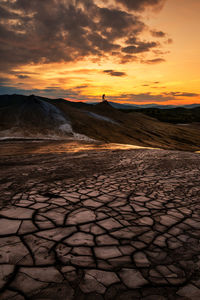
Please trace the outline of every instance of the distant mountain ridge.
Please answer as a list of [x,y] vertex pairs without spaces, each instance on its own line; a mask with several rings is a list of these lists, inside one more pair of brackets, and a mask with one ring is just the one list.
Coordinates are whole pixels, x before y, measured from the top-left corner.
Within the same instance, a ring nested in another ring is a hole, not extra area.
[[[191,108],[195,108],[200,106],[200,104],[194,103],[195,104],[183,105],[162,105],[153,103],[147,104],[140,104],[142,105],[136,104],[123,104],[115,102],[109,101],[110,105],[111,105],[115,108],[120,109],[134,109],[151,108],[168,109],[172,109],[178,107],[182,107],[190,109]],[[88,104],[96,105],[97,103],[92,102]]]
[[[127,110],[117,109],[112,106],[110,102],[101,102],[95,105],[83,103],[70,102],[63,99],[51,99],[33,95],[29,96],[17,95],[4,95],[0,97],[0,139],[11,138],[33,138],[72,139],[85,139],[89,141],[94,140],[105,142],[128,144],[158,148],[184,150],[199,150],[200,146],[200,134],[199,129],[189,128],[162,122],[143,113],[145,109],[137,110]],[[187,111],[185,108],[176,108],[169,111],[183,110]],[[149,108],[151,110],[166,111],[168,110],[160,110],[156,108]],[[189,112],[194,109],[190,109]]]

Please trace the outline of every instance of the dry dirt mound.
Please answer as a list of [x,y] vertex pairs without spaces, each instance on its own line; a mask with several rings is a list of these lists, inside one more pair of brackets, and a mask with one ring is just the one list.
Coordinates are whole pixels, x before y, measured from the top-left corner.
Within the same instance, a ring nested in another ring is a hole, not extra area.
[[159,147],[167,149],[190,150],[199,150],[200,144],[200,135],[198,129],[180,126],[164,123],[140,113],[135,112],[127,114],[120,111],[114,108],[106,101],[95,105],[89,105],[82,103],[71,103],[62,99],[55,100],[39,97],[33,95],[28,97],[16,95],[10,96],[0,96],[0,137],[7,136],[20,135],[26,137],[57,137],[68,138],[73,136],[79,138],[85,136],[99,141],[117,143],[131,144],[141,146]]

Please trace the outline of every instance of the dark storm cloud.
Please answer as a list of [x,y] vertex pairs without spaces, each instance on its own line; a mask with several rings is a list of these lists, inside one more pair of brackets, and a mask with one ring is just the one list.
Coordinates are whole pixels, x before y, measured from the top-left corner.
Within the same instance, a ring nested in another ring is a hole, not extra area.
[[159,102],[163,102],[167,101],[174,100],[174,97],[167,95],[159,94],[157,95],[149,93],[141,93],[139,94],[123,94],[116,98],[119,98],[115,100],[120,100],[126,102],[135,102],[133,101],[140,102],[152,102],[154,101]]
[[120,3],[125,7],[132,10],[140,10],[138,11],[145,9],[147,7],[158,7],[162,6],[165,1],[166,0],[115,0],[116,3]]
[[153,37],[161,38],[167,36],[165,35],[167,34],[162,31],[160,31],[152,30],[151,33]]
[[156,47],[158,44],[155,42],[136,42],[135,45],[131,45],[123,48],[122,51],[129,54],[134,54],[146,52],[150,51],[150,49]]
[[141,85],[147,87],[151,86],[152,88],[152,85],[157,85],[161,83],[162,82],[156,81],[148,83]]
[[103,72],[111,76],[121,77],[126,76],[126,73],[125,72],[121,72],[112,70],[104,70]]
[[125,64],[129,62],[138,61],[138,57],[135,55],[125,54],[127,55],[123,55],[119,56],[119,60],[121,64]]
[[80,90],[88,88],[90,86],[87,84],[82,84],[84,85],[80,85],[73,88],[75,90]]
[[118,100],[122,100],[125,102],[137,101],[138,102],[154,102],[152,101],[161,102],[177,100],[181,100],[179,101],[183,100],[178,98],[181,97],[196,97],[200,95],[195,93],[176,92],[169,92],[171,93],[167,93],[155,94],[149,93],[131,94],[123,94],[118,97]]
[[154,58],[156,59],[142,60],[142,63],[149,64],[155,64],[165,62],[165,59],[161,58]]
[[198,94],[192,93],[178,92],[174,92],[157,94],[153,94],[148,92],[149,93],[131,94],[121,94],[120,96],[114,97],[113,96],[113,101],[123,101],[124,103],[133,102],[142,102],[140,103],[147,102],[151,102],[149,103],[158,102],[163,102],[176,100],[181,101],[183,99],[178,97],[196,97],[200,95]]
[[16,74],[17,78],[22,79],[27,79],[31,77],[27,75],[17,75]]
[[[107,1],[103,1],[104,5],[98,6],[94,0],[50,0],[46,1],[36,0],[29,1],[25,0],[5,0],[0,2],[0,15],[1,19],[0,28],[0,56],[1,70],[6,70],[11,69],[16,66],[33,63],[39,63],[68,62],[82,60],[87,57],[92,57],[98,59],[102,57],[109,57],[119,58],[123,63],[136,59],[129,54],[134,53],[138,55],[143,52],[151,51],[152,48],[159,47],[159,44],[154,42],[144,42],[140,40],[140,35],[146,27],[146,26],[137,14],[133,11],[129,12],[125,10],[125,6],[137,10],[139,10],[149,5],[154,6],[162,2],[157,0],[123,1],[115,1],[116,7],[111,7]],[[121,2],[124,6],[118,6]],[[121,46],[122,44],[127,46]]]
[[170,95],[176,97],[196,97],[200,95],[196,93],[181,92],[171,92],[169,93],[165,93],[165,95]]

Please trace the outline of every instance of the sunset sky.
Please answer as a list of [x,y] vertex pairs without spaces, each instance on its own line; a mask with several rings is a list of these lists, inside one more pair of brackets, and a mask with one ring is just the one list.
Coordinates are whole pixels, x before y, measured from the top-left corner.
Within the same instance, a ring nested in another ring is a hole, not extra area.
[[33,94],[55,98],[64,98],[68,100],[93,102],[101,100],[101,94],[106,94],[108,100],[124,103],[135,103],[139,104],[152,103],[181,105],[200,102],[200,0],[53,0],[0,0],[0,94]]

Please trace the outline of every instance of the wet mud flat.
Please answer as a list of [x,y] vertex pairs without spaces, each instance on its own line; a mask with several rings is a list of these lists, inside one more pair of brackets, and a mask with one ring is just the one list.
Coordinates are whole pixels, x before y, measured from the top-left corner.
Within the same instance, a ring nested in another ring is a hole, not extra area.
[[74,300],[97,299],[101,300],[144,299],[200,299],[200,178],[200,156],[196,153],[150,149],[134,149],[122,150],[116,146],[93,146],[89,150],[86,142],[69,150],[58,151],[59,146],[63,149],[64,145],[56,142],[29,142],[25,145],[20,141],[3,143],[0,157],[0,180],[1,198],[0,221],[0,299],[59,299]]

